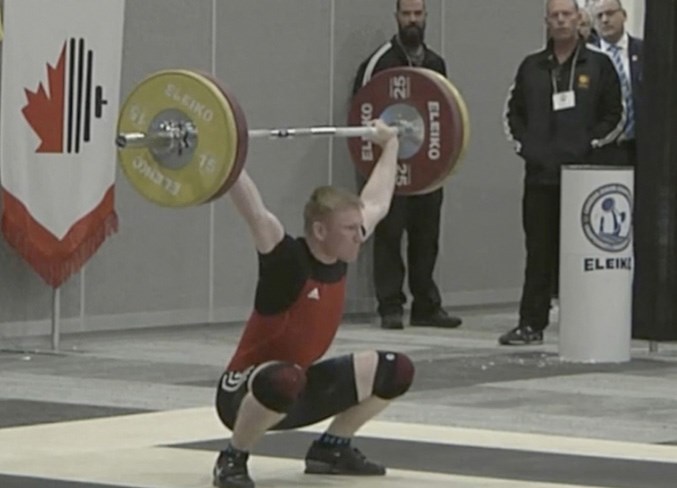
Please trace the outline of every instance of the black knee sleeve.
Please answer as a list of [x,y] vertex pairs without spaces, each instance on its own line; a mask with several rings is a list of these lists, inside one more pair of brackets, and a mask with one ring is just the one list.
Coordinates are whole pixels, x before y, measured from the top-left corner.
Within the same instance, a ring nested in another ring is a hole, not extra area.
[[403,394],[408,390],[412,383],[414,375],[414,366],[409,357],[401,353],[383,352],[378,351],[379,358],[373,386],[373,394],[382,399],[389,400],[397,397]]
[[269,409],[279,413],[286,413],[291,405],[293,404],[304,389],[306,384],[306,376],[303,370],[297,365],[286,363],[275,363],[265,366],[256,373],[250,386],[251,392],[256,399],[264,406]]

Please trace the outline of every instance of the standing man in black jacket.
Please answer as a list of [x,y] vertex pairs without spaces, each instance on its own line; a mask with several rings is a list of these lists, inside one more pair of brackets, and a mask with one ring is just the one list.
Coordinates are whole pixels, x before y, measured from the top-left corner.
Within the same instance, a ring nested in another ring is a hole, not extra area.
[[[410,325],[454,328],[461,324],[461,318],[449,316],[442,307],[439,291],[433,279],[433,273],[438,253],[440,214],[444,191],[440,188],[430,193],[412,196],[394,196],[388,215],[377,225],[374,236],[374,277],[381,327],[387,329],[403,329],[403,309],[406,299],[402,290],[405,272],[405,267],[401,253],[401,244],[406,229],[408,242],[407,256],[409,288],[413,296]],[[424,44],[424,36],[427,14],[424,0],[396,0],[396,17],[399,32],[361,63],[356,76],[353,89],[353,95],[379,71],[400,66],[411,66],[427,68],[446,76],[446,62]]]
[[526,57],[520,65],[507,101],[506,124],[509,139],[514,141],[517,153],[524,159],[526,172],[522,208],[522,216],[526,245],[526,268],[517,326],[500,337],[499,344],[516,345],[542,343],[543,331],[548,326],[550,300],[559,257],[560,198],[560,169],[563,164],[591,164],[603,162],[602,149],[615,141],[623,127],[624,117],[619,78],[609,56],[593,48],[587,47],[578,32],[580,13],[576,0],[547,0],[545,21],[551,36],[545,49]]

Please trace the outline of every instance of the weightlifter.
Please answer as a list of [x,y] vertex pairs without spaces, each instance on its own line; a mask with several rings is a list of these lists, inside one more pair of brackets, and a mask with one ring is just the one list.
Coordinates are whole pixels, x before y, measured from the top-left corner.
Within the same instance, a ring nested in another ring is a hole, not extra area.
[[369,123],[377,130],[368,138],[383,148],[381,155],[359,196],[330,186],[316,188],[304,208],[304,236],[295,238],[288,235],[280,221],[265,205],[252,179],[244,170],[229,191],[233,203],[248,225],[259,257],[259,274],[253,311],[247,323],[237,348],[218,385],[216,403],[219,417],[232,434],[229,444],[219,455],[213,471],[213,485],[222,488],[254,488],[247,466],[249,453],[268,430],[296,429],[334,416],[327,430],[310,446],[305,459],[305,472],[309,474],[385,475],[385,467],[368,459],[351,444],[351,438],[360,427],[380,412],[393,400],[406,392],[413,381],[414,367],[409,357],[399,353],[384,351],[367,351],[339,357],[321,359],[331,344],[341,321],[345,297],[347,263],[356,260],[361,245],[388,211],[394,191],[399,143],[396,131],[378,119]]

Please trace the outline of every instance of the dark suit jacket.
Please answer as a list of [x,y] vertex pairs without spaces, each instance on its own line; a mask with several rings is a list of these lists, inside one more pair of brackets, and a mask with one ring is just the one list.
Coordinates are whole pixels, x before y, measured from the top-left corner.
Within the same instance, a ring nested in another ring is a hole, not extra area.
[[643,40],[635,37],[629,36],[629,45],[628,47],[631,83],[633,94],[633,105],[635,113],[635,125],[637,129],[643,125],[640,121],[644,117],[643,99],[642,95],[643,89],[643,57],[642,53],[643,49]]
[[[628,35],[629,39],[628,49],[630,72],[630,79],[633,95],[633,106],[635,113],[635,123],[636,127],[640,125],[637,121],[641,119],[643,111],[642,93],[643,71],[643,40],[632,36]],[[601,48],[601,43],[600,39],[595,39],[593,44]]]
[[[638,160],[642,158],[637,154],[641,152],[641,148],[643,137],[643,132],[647,126],[645,119],[647,115],[644,105],[643,88],[643,40],[629,35],[628,51],[630,72],[630,79],[632,92],[635,126],[635,140],[634,155],[631,160]],[[602,159],[606,161],[610,164],[628,164],[628,156],[622,151],[609,147],[606,154]],[[593,44],[601,48],[601,42],[598,38]]]

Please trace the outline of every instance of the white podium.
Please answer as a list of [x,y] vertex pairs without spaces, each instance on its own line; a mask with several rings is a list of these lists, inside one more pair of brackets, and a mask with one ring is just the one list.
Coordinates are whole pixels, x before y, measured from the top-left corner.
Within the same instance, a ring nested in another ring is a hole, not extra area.
[[607,166],[566,165],[562,169],[561,192],[561,212],[559,301],[560,308],[559,355],[563,361],[598,363],[625,362],[630,360],[632,301],[632,286],[634,263],[632,237],[634,169],[626,167]]

